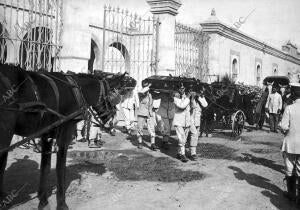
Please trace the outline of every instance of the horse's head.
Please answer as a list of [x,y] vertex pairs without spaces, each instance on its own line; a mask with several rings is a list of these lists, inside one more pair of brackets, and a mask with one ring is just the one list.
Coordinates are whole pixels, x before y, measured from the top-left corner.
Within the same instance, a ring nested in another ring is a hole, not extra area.
[[97,113],[98,116],[103,124],[106,124],[109,120],[115,116],[117,109],[116,110],[116,105],[120,103],[122,98],[118,90],[114,88],[110,88],[108,81],[104,79],[99,79],[99,86],[100,88],[99,95],[97,103],[93,108]]
[[124,95],[131,91],[135,87],[136,83],[136,81],[132,78],[128,76],[127,77],[127,73],[121,74],[115,74],[103,72],[99,73],[101,74],[97,74],[97,76],[99,80],[99,84],[103,86],[102,88],[99,88],[104,90],[99,98],[98,103],[94,108],[103,123],[105,123],[115,116],[117,109],[116,110],[116,105],[120,103],[122,100],[123,95]]
[[237,91],[235,87],[226,85],[222,85],[220,90],[218,91],[225,97],[226,97],[229,103],[233,103],[235,99],[235,97],[237,93]]
[[273,85],[274,84],[274,80],[273,82],[267,82],[267,89],[268,87],[269,94],[271,94]]
[[284,96],[286,92],[287,88],[287,85],[283,85],[279,84],[280,92],[282,96]]

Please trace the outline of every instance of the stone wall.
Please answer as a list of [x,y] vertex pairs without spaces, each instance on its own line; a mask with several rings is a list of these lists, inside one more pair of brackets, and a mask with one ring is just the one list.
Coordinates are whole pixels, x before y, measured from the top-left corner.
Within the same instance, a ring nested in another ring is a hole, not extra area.
[[[209,45],[209,64],[210,74],[215,74],[221,76],[227,74],[231,75],[232,71],[232,63],[233,59],[237,59],[237,66],[238,74],[237,81],[242,82],[246,84],[257,85],[255,84],[262,85],[262,81],[266,76],[275,75],[274,70],[277,69],[277,75],[287,76],[288,72],[292,72],[293,76],[292,80],[296,81],[297,77],[297,71],[300,75],[300,65],[291,62],[277,57],[251,47],[241,43],[222,36],[218,34],[211,34],[210,37],[211,37]],[[261,79],[259,83],[257,83],[257,65],[260,65],[261,69]]]

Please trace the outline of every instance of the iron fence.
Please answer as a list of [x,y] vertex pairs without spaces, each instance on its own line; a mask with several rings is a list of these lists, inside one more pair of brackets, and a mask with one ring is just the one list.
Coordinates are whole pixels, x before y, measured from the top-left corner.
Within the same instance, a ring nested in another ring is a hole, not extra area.
[[0,62],[18,64],[22,67],[27,70],[35,71],[39,69],[44,69],[48,71],[56,71],[59,67],[59,62],[58,57],[61,47],[60,43],[62,30],[62,12],[63,0],[0,0]]
[[176,23],[175,26],[175,74],[179,76],[193,77],[204,80],[208,72],[208,48],[209,36],[200,30],[178,23]]
[[103,38],[102,61],[102,69],[105,71],[114,73],[121,72],[127,72],[138,81],[138,86],[144,78],[155,74],[157,65],[157,44],[158,20],[153,17],[146,18],[146,19],[136,14],[131,13],[127,10],[116,8],[109,6],[104,6]]

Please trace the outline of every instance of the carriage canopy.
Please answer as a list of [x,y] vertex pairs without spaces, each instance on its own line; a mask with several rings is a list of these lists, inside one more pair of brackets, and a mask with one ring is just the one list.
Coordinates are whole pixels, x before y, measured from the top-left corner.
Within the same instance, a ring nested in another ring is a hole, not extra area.
[[273,83],[273,86],[277,87],[284,86],[289,86],[289,84],[290,82],[288,77],[284,76],[270,76],[266,77],[263,81],[263,84],[266,85],[268,84],[266,83]]

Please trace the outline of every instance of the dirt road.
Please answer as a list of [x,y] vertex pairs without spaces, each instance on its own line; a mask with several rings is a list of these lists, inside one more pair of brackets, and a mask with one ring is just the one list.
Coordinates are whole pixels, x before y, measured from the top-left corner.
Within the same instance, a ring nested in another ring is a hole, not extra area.
[[[254,131],[250,132],[244,132],[241,139],[237,141],[224,134],[215,134],[213,138],[201,138],[198,147],[199,160],[182,163],[175,158],[176,152],[176,140],[171,140],[170,149],[154,152],[146,147],[141,150],[136,149],[135,140],[122,133],[118,133],[115,138],[104,134],[105,146],[100,149],[88,149],[85,143],[77,143],[69,153],[68,164],[67,201],[70,209],[86,210],[111,209],[124,209],[128,210],[135,209],[208,209],[283,209],[292,210],[297,208],[288,202],[282,195],[284,173],[280,148],[282,140],[281,134],[268,133],[264,131]],[[5,182],[7,193],[19,190],[18,196],[7,205],[12,209],[37,209],[38,201],[36,197],[39,177],[39,165],[40,159],[39,154],[35,153],[30,150],[17,149],[10,153],[6,173]],[[51,179],[49,183],[52,188],[52,194],[49,200],[53,210],[56,206],[55,189],[55,166],[56,158],[53,154],[52,162]]]

